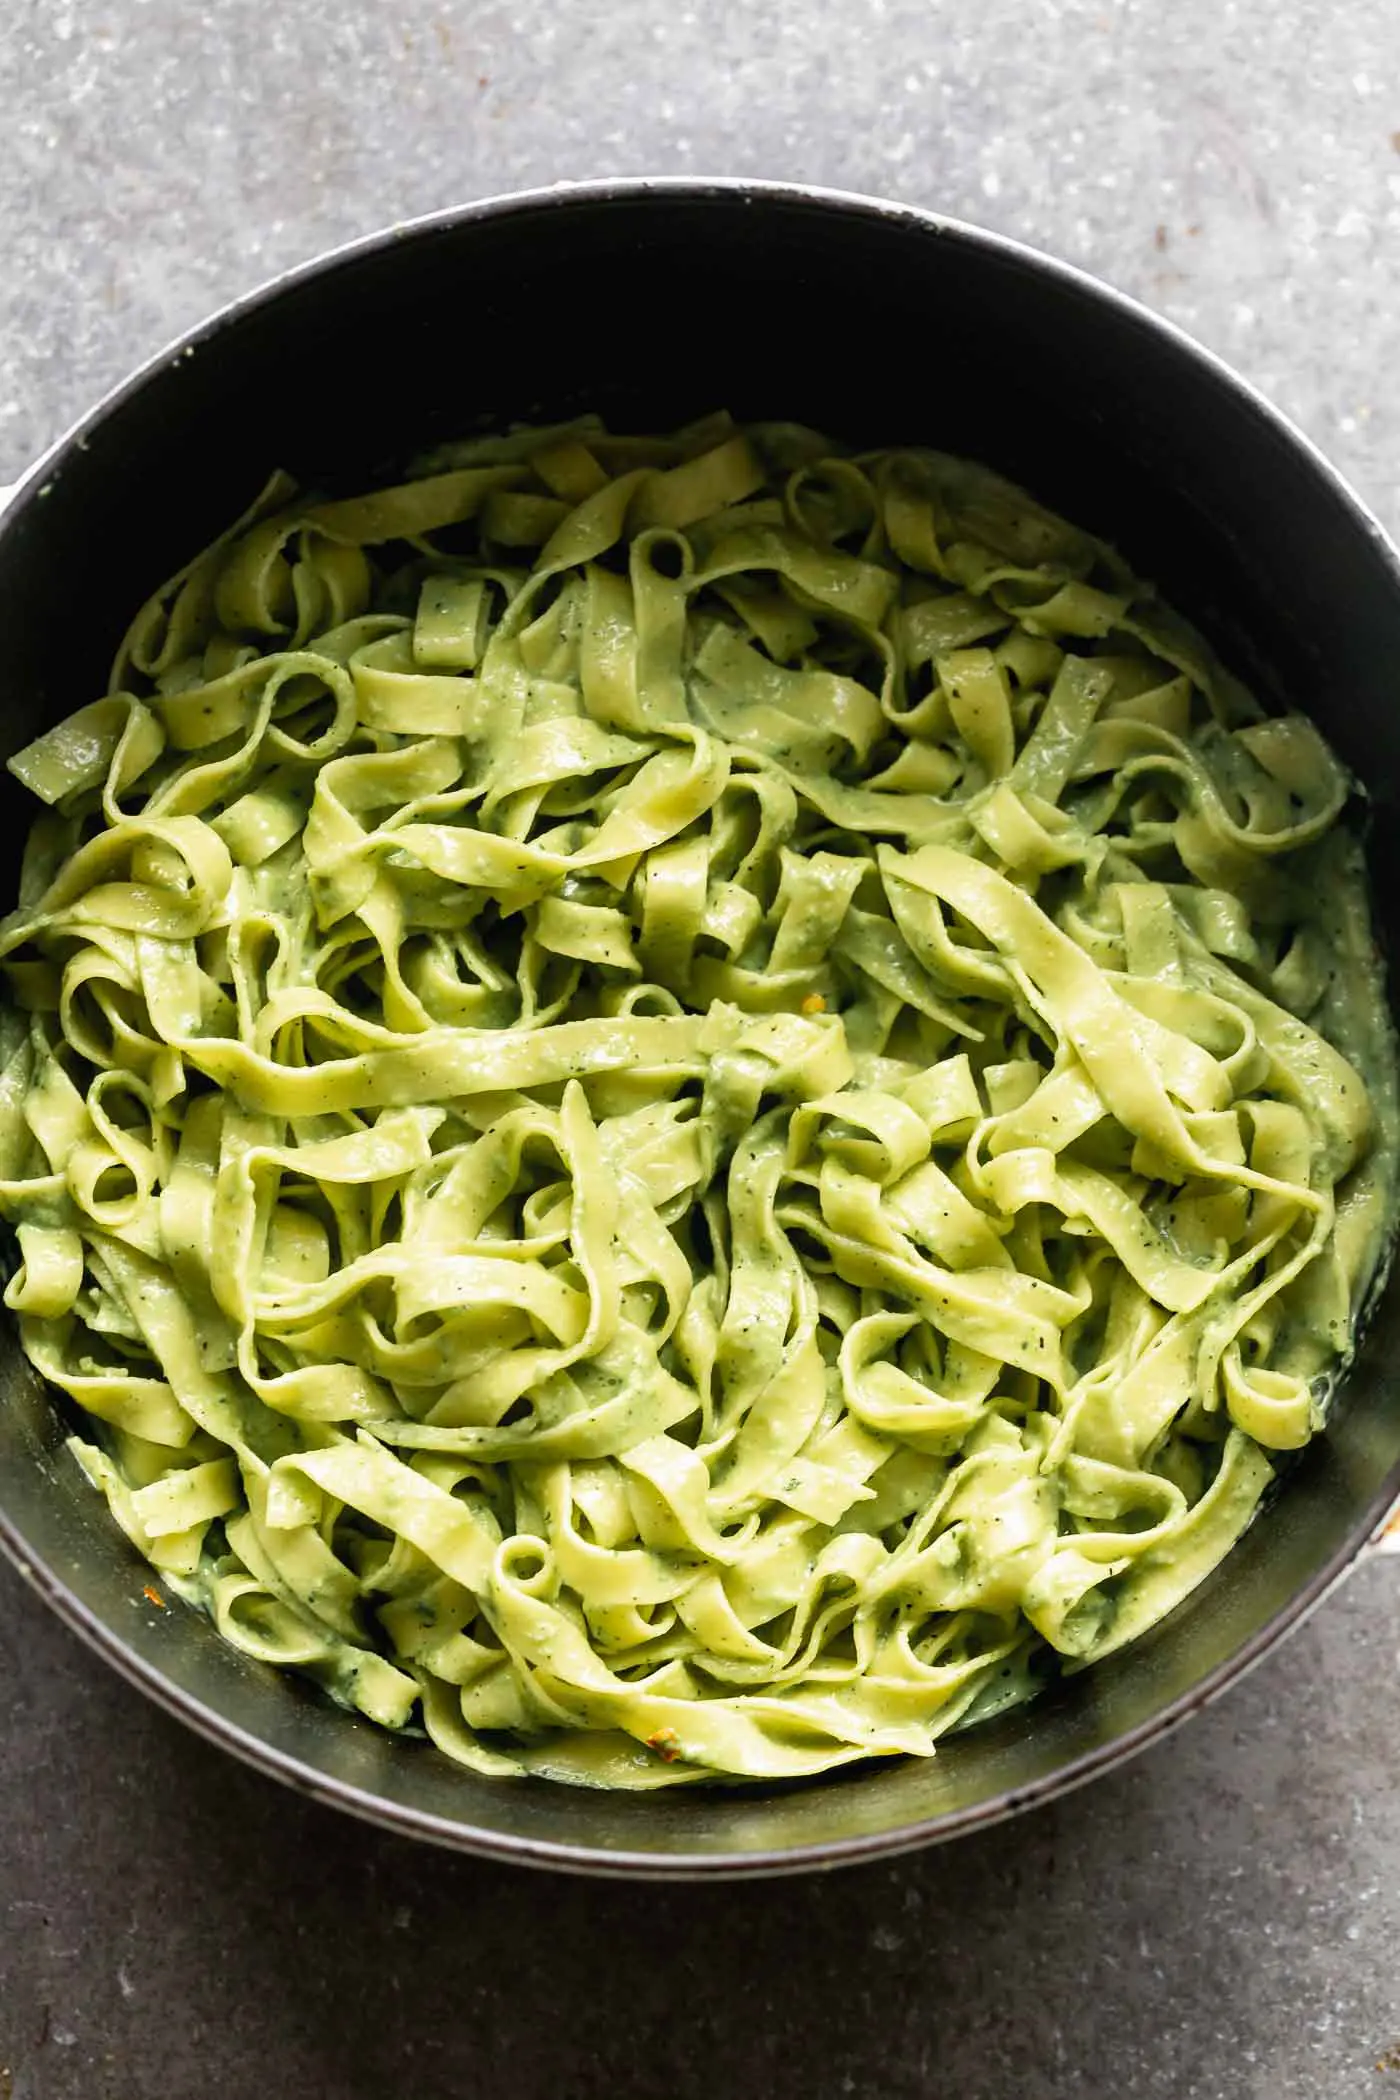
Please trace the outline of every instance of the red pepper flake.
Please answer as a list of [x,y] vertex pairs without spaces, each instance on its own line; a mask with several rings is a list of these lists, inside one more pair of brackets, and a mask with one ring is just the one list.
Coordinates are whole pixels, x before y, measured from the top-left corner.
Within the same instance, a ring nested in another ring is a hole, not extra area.
[[679,1739],[675,1731],[669,1728],[662,1728],[644,1740],[646,1745],[654,1751],[667,1763],[676,1761],[680,1755]]
[[143,1595],[151,1604],[161,1609],[165,1609],[165,1601],[161,1593],[150,1584],[145,1584],[143,1588]]

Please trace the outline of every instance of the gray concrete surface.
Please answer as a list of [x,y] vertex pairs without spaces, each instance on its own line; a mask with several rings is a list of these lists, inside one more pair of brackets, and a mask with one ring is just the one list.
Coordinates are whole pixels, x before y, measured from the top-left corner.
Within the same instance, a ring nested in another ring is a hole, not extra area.
[[[429,2100],[504,2090],[524,2100],[945,2094],[980,2100],[1379,2100],[1400,2089],[1400,1628],[1394,1563],[1363,1571],[1280,1657],[1160,1752],[1050,1811],[939,1854],[821,1880],[728,1890],[632,1890],[526,1877],[421,1853],[300,1804],[189,1739],[86,1657],[6,1572],[0,1575],[0,2088],[9,2100],[352,2100],[405,2090]],[[1400,528],[1400,8],[1391,0],[775,0],[763,6],[323,0],[9,0],[0,21],[0,478],[16,470],[98,392],[183,325],[288,263],[386,220],[492,190],[614,172],[735,172],[815,179],[924,201],[1028,237],[1138,293],[1231,357],[1300,420]]]

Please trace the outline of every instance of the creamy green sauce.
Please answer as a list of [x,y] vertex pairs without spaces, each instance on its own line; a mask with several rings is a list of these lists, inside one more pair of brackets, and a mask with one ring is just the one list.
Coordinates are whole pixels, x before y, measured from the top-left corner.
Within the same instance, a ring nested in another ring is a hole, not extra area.
[[979,466],[918,449],[851,457],[805,429],[716,419],[667,438],[615,437],[594,421],[447,448],[393,488],[322,502],[283,481],[137,613],[103,696],[10,762],[42,804],[0,954],[9,989],[0,1080],[0,1201],[19,1254],[6,1294],[33,1364],[85,1412],[71,1450],[147,1560],[245,1653],[316,1676],[340,1701],[483,1772],[621,1787],[803,1776],[858,1758],[913,1753],[1137,1637],[1215,1568],[1256,1512],[1282,1458],[1318,1433],[1388,1247],[1396,1203],[1396,1060],[1346,775],[1306,720],[1270,717],[1114,553]]

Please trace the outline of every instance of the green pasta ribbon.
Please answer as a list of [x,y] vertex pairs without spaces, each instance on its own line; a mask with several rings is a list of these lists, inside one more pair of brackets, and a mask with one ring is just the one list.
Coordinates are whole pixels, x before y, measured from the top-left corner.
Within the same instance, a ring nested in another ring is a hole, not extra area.
[[16,908],[1,926],[0,1202],[14,1245],[6,1296],[35,1369],[74,1404],[72,1451],[142,1555],[237,1647],[484,1773],[623,1787],[804,1777],[856,1759],[916,1754],[1142,1634],[1222,1561],[1291,1453],[1318,1431],[1388,1249],[1397,1158],[1395,1060],[1345,773],[1305,719],[1267,715],[1115,552],[982,467],[922,449],[852,455],[802,427],[714,418],[665,438],[615,436],[594,418],[444,447],[392,488],[318,499],[284,479],[139,611],[102,696],[10,761],[39,802]]

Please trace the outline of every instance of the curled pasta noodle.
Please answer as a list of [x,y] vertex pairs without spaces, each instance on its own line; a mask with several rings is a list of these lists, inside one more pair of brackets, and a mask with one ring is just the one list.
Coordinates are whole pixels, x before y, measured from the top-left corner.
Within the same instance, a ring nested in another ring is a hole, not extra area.
[[0,1206],[14,1230],[7,1298],[34,1368],[73,1404],[71,1450],[141,1554],[234,1645],[484,1773],[623,1787],[799,1777],[872,1756],[914,1754],[1139,1636],[1222,1561],[1290,1453],[1319,1430],[1388,1245],[1396,1152],[1395,1064],[1345,773],[1307,721],[1266,714],[1110,549],[979,466],[920,449],[854,455],[797,426],[712,419],[667,438],[616,437],[595,420],[446,447],[391,488],[318,500],[285,479],[140,610],[108,691],[10,761],[42,805],[0,951],[9,991],[0,1086]]

